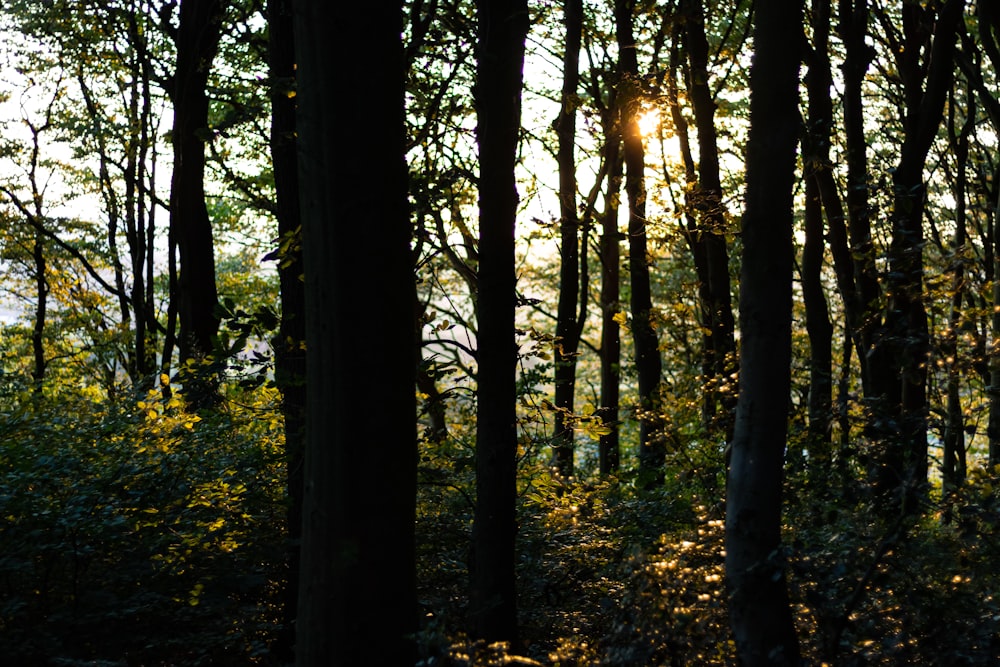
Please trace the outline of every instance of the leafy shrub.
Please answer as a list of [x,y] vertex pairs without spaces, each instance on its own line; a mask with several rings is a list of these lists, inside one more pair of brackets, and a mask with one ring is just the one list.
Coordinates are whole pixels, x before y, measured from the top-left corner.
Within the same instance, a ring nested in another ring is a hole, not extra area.
[[283,477],[278,423],[267,393],[258,393],[256,406],[230,403],[231,410],[201,417],[187,411],[179,393],[166,398],[154,391],[138,401],[96,403],[82,396],[61,396],[57,402],[26,401],[6,415],[0,458],[0,653],[16,664],[45,664],[56,659],[122,661],[128,664],[253,664],[263,662],[277,618],[272,601],[283,575]]

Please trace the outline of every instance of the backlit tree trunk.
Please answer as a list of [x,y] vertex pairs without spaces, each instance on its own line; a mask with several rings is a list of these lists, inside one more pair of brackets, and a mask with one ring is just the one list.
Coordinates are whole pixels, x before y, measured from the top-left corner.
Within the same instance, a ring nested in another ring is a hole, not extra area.
[[706,340],[707,366],[711,368],[711,379],[706,389],[713,414],[716,401],[721,405],[722,413],[707,426],[720,432],[727,441],[731,438],[735,400],[734,383],[736,370],[735,325],[732,308],[728,250],[726,243],[726,221],[723,203],[715,115],[716,104],[709,86],[709,54],[702,0],[682,0],[681,5],[684,21],[684,39],[689,62],[688,92],[695,117],[698,146],[697,180],[687,199],[696,213],[697,239],[704,257],[707,302],[701,305],[707,317],[706,328],[711,332]]
[[275,188],[279,246],[276,253],[280,290],[281,315],[278,333],[273,343],[275,358],[275,380],[281,392],[285,435],[286,483],[289,498],[287,515],[288,543],[288,577],[285,593],[284,631],[279,649],[284,659],[291,660],[299,580],[299,554],[302,526],[302,497],[305,426],[306,377],[305,356],[305,300],[302,263],[298,173],[295,116],[295,69],[293,0],[268,0],[269,58],[271,82],[271,149]]
[[757,5],[754,23],[755,52],[751,77],[750,127],[746,170],[746,206],[741,227],[744,244],[740,294],[741,354],[739,394],[727,489],[725,564],[731,623],[740,665],[798,665],[799,650],[791,614],[780,544],[783,456],[786,445],[790,383],[793,242],[792,229],[792,204],[798,120],[797,96],[800,41],[790,37],[801,34],[802,0],[775,0]]
[[520,127],[520,108],[525,40],[528,27],[527,0],[477,0],[478,30],[476,101],[479,154],[479,259],[477,315],[478,325],[478,396],[476,466],[477,501],[475,510],[471,562],[471,613],[473,634],[488,641],[517,641],[517,611],[515,590],[516,486],[516,349],[514,337],[515,289],[515,222],[518,200],[514,174]]
[[618,423],[620,392],[621,343],[619,322],[614,319],[620,308],[620,234],[618,229],[619,199],[623,175],[623,163],[621,155],[621,139],[613,112],[606,114],[604,135],[606,158],[609,172],[605,210],[602,215],[601,254],[601,307],[602,317],[601,340],[601,407],[599,412],[605,432],[600,435],[599,448],[599,471],[603,476],[617,472],[620,465],[620,441]]
[[[903,6],[903,45],[897,58],[905,99],[904,137],[898,162],[892,176],[893,191],[892,238],[889,254],[888,301],[885,320],[886,347],[894,386],[887,394],[892,399],[890,416],[897,419],[897,433],[884,439],[885,452],[880,464],[877,481],[881,492],[895,492],[906,489],[904,506],[913,510],[916,492],[926,483],[928,470],[927,411],[927,368],[929,349],[928,324],[923,295],[923,224],[926,190],[923,175],[927,155],[941,123],[945,100],[951,85],[956,31],[963,14],[964,0],[949,0],[934,17],[931,9],[908,3]],[[922,48],[932,29],[933,42],[928,51]]]
[[181,362],[203,358],[213,353],[213,340],[217,332],[219,319],[215,311],[218,302],[212,227],[205,200],[205,143],[211,139],[208,118],[209,101],[207,91],[209,74],[220,42],[225,5],[221,0],[186,0],[180,4],[180,15],[176,38],[176,67],[170,92],[173,105],[173,171],[170,200],[170,216],[171,234],[176,243],[179,256],[179,270],[176,296],[180,329],[178,341]]
[[631,325],[638,382],[639,403],[637,415],[640,427],[639,462],[645,484],[656,484],[662,479],[665,454],[662,438],[657,435],[659,424],[659,394],[662,366],[657,333],[652,324],[652,305],[646,225],[645,154],[638,118],[641,108],[641,94],[633,26],[634,0],[615,0],[616,35],[619,52],[619,83],[618,98],[625,167],[625,186],[629,209],[629,256]]
[[[299,183],[305,277],[307,368],[307,424],[300,590],[296,628],[296,657],[298,666],[414,665],[413,642],[416,620],[415,573],[416,415],[413,312],[414,294],[405,160],[404,77],[401,3],[343,4],[334,11],[324,3],[296,2],[294,10]],[[358,61],[359,48],[376,55],[361,66],[340,66]]]
[[582,32],[583,0],[564,0],[564,19],[566,30],[563,64],[563,79],[561,109],[555,124],[558,140],[557,154],[559,175],[560,223],[560,280],[554,361],[555,365],[554,397],[556,409],[554,424],[554,453],[555,467],[563,478],[572,477],[574,470],[574,435],[572,421],[576,382],[576,362],[579,343],[579,327],[577,317],[577,306],[580,296],[579,273],[579,252],[576,165],[575,161],[576,109],[578,105],[579,59]]

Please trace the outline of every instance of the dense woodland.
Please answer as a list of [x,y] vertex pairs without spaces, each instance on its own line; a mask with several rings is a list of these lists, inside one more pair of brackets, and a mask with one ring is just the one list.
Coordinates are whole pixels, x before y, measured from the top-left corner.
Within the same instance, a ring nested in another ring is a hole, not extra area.
[[988,0],[408,0],[343,4],[293,0],[10,0],[0,10],[0,663],[7,665],[902,665],[987,665],[1000,663],[1000,83],[1000,6]]

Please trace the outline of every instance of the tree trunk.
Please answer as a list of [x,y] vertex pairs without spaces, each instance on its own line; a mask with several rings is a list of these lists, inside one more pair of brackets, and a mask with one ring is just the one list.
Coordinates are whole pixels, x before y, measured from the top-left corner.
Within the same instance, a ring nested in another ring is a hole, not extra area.
[[640,428],[639,461],[642,484],[655,486],[662,481],[665,449],[659,433],[659,391],[662,366],[657,334],[652,324],[652,304],[646,228],[645,152],[638,122],[641,98],[633,23],[634,0],[615,0],[616,35],[619,51],[619,86],[618,95],[625,167],[625,186],[629,208],[629,256],[631,324],[638,382],[639,403],[637,416]]
[[780,543],[783,455],[786,444],[790,382],[793,241],[792,232],[792,199],[798,119],[798,74],[800,42],[790,36],[801,34],[802,0],[777,0],[758,5],[754,22],[755,53],[751,75],[750,131],[747,149],[746,204],[742,225],[744,247],[740,289],[741,359],[740,387],[727,490],[726,540],[726,572],[730,604],[730,617],[740,665],[799,665],[799,650],[790,609]]
[[[699,226],[692,206],[684,208],[684,224],[682,233],[691,251],[698,283],[699,319],[702,343],[701,379],[704,385],[701,407],[701,419],[706,432],[710,432],[716,427],[718,394],[715,390],[719,384],[716,376],[713,332],[711,277],[704,231]],[[686,188],[697,189],[697,174],[688,132],[689,125],[681,107],[677,82],[677,71],[680,67],[681,35],[676,35],[671,50],[667,97],[684,167]]]
[[[889,254],[888,302],[885,319],[886,350],[895,386],[887,395],[892,399],[898,395],[898,408],[894,400],[890,405],[892,418],[898,416],[897,433],[887,438],[877,480],[881,492],[906,492],[898,497],[904,509],[913,509],[927,482],[928,465],[927,416],[927,365],[930,349],[927,317],[923,296],[923,217],[926,195],[923,173],[927,155],[941,123],[945,100],[951,85],[956,31],[963,14],[964,0],[950,0],[936,17],[919,5],[903,4],[903,47],[897,61],[904,88],[906,104],[903,141],[898,162],[892,176],[893,185],[892,238]],[[930,31],[932,24],[934,36],[930,54],[923,54],[930,64],[926,69],[920,57],[926,31]]]
[[[346,4],[333,11],[321,3],[297,2],[294,9],[299,184],[305,277],[307,365],[307,424],[300,590],[296,634],[296,659],[299,666],[415,664],[413,640],[416,622],[414,530],[416,482],[416,422],[413,308],[414,294],[405,160],[404,79],[401,3]],[[363,67],[355,66],[361,49],[373,55]]]
[[[850,250],[853,265],[856,311],[849,321],[856,329],[863,390],[865,398],[873,402],[880,401],[887,383],[884,367],[885,356],[881,347],[874,346],[874,333],[881,325],[880,301],[881,297],[871,231],[871,206],[869,200],[867,145],[864,127],[863,83],[874,52],[867,44],[868,16],[867,0],[839,0],[838,10],[839,18],[838,32],[844,44],[845,58],[843,63],[844,83],[843,106],[847,172],[846,196]],[[847,283],[845,271],[840,269],[841,290]],[[877,422],[877,405],[869,419],[870,426]],[[843,254],[836,254],[838,247],[834,245],[835,259]]]
[[725,209],[723,205],[717,138],[714,114],[716,106],[709,85],[708,61],[709,52],[705,29],[704,7],[701,0],[682,0],[681,9],[684,15],[685,39],[690,67],[688,90],[695,119],[699,152],[697,185],[687,196],[697,215],[697,230],[703,247],[709,302],[702,307],[708,315],[709,345],[706,349],[714,379],[710,400],[721,405],[721,415],[709,426],[723,434],[727,442],[731,440],[735,399],[736,354],[728,252],[725,234],[726,230]]
[[601,309],[602,315],[600,372],[601,382],[601,402],[600,415],[605,432],[600,435],[599,448],[599,471],[601,475],[615,474],[619,469],[620,463],[619,414],[621,346],[619,322],[614,319],[620,308],[620,234],[618,229],[619,203],[623,174],[623,163],[621,155],[621,138],[613,110],[604,121],[605,158],[608,166],[607,204],[602,216],[601,255]]
[[815,470],[820,477],[826,474],[831,458],[830,446],[831,439],[833,379],[832,375],[833,357],[833,327],[830,320],[822,280],[823,255],[824,251],[822,209],[818,185],[815,180],[807,176],[805,186],[805,237],[801,263],[801,274],[803,298],[806,314],[806,325],[810,346],[809,370],[810,374],[808,405],[808,434],[807,445],[810,470]]
[[965,423],[961,399],[961,365],[958,358],[958,332],[964,323],[963,304],[966,292],[965,259],[967,238],[966,221],[967,178],[966,165],[969,149],[969,137],[975,126],[976,117],[974,92],[969,91],[965,122],[959,130],[954,126],[957,101],[952,90],[948,107],[948,124],[956,168],[956,174],[953,192],[956,204],[955,211],[955,226],[952,244],[952,290],[948,326],[942,345],[942,352],[947,370],[947,400],[945,429],[942,441],[943,450],[942,473],[944,491],[949,494],[964,483],[966,474]]
[[[207,87],[209,74],[220,41],[225,5],[222,0],[186,0],[180,4],[180,16],[176,39],[176,68],[170,92],[174,108],[172,135],[174,159],[170,201],[170,226],[179,253],[179,268],[177,292],[180,333],[178,338],[180,361],[201,360],[211,355],[220,320],[215,311],[218,302],[212,229],[205,200],[205,143],[210,140]],[[205,383],[195,382],[197,392],[212,391]],[[193,395],[189,386],[187,395],[197,403],[206,397]]]
[[[830,0],[812,0],[813,43],[806,82],[808,93],[808,117],[802,142],[805,185],[805,237],[801,265],[803,298],[806,311],[806,326],[810,342],[810,372],[808,442],[810,470],[824,476],[832,459],[831,444],[833,377],[833,327],[830,321],[822,279],[824,248],[823,208],[826,208],[830,237],[839,241],[842,251],[848,255],[842,207],[835,186],[824,202],[823,181],[832,182],[832,168],[829,157],[832,105],[830,94],[832,79],[827,52],[829,45]],[[853,281],[849,272],[844,270],[850,259],[839,263],[838,279],[842,287],[846,312],[852,317],[856,315]]]
[[289,0],[268,0],[269,60],[271,87],[271,149],[275,188],[275,206],[280,244],[275,253],[279,277],[281,313],[279,330],[273,343],[276,384],[281,392],[285,439],[286,483],[289,500],[287,513],[288,547],[288,577],[285,585],[283,629],[276,652],[286,661],[293,660],[294,626],[297,604],[302,523],[303,463],[304,458],[306,406],[305,303],[302,258],[295,114],[295,66],[293,1]]
[[[990,241],[993,253],[992,300],[993,309],[990,324],[992,343],[989,347],[988,362],[989,381],[988,394],[989,400],[987,433],[988,439],[988,462],[991,468],[1000,464],[1000,186],[993,192],[994,200],[991,212],[992,232]],[[1000,183],[1000,169],[995,169],[993,175],[993,183]]]
[[478,394],[476,472],[477,496],[470,567],[472,628],[474,636],[491,641],[517,642],[517,615],[515,583],[516,493],[516,347],[514,338],[515,290],[515,222],[518,200],[514,174],[520,127],[520,108],[525,40],[528,27],[527,0],[477,0],[478,35],[476,99],[479,158],[479,284],[477,308],[478,332]]
[[32,258],[36,297],[32,335],[33,367],[32,371],[33,389],[35,394],[41,396],[46,372],[47,362],[45,356],[44,333],[47,314],[48,286],[45,236],[40,229],[35,229],[34,234],[34,239],[32,247]]
[[573,418],[576,380],[576,362],[579,343],[579,328],[577,318],[577,305],[580,296],[579,273],[579,253],[576,168],[575,157],[576,109],[578,105],[579,58],[582,35],[583,0],[564,0],[564,18],[566,30],[563,64],[563,79],[561,107],[555,126],[558,138],[557,156],[559,177],[560,221],[560,280],[554,361],[555,366],[554,397],[556,409],[554,424],[554,464],[560,476],[566,480],[574,474],[574,441]]

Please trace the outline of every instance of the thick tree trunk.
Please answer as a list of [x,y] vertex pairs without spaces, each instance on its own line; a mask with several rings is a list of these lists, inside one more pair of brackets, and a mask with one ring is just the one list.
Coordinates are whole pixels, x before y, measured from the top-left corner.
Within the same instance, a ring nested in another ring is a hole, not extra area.
[[[221,0],[186,0],[180,4],[180,16],[176,39],[177,52],[175,73],[171,93],[174,109],[172,136],[174,158],[170,202],[170,224],[179,254],[179,269],[177,291],[180,332],[178,340],[181,362],[202,359],[212,354],[219,321],[215,311],[218,302],[212,227],[205,200],[205,142],[209,140],[207,87],[210,70],[218,48],[225,5]],[[192,396],[188,396],[197,402],[200,397]]]
[[619,51],[619,105],[625,167],[625,186],[629,208],[629,255],[631,324],[638,382],[639,403],[637,415],[640,427],[639,462],[644,485],[656,485],[662,480],[665,449],[659,431],[659,394],[662,365],[657,334],[652,324],[652,302],[646,228],[645,151],[638,123],[641,98],[633,23],[634,0],[615,0],[616,35]]
[[284,626],[277,652],[285,661],[293,659],[295,617],[297,610],[302,519],[303,468],[305,445],[306,370],[305,339],[305,300],[302,259],[294,93],[295,89],[294,17],[292,0],[268,0],[269,56],[272,113],[271,122],[271,150],[275,187],[279,245],[276,253],[280,290],[281,312],[279,330],[273,343],[275,358],[275,380],[281,392],[285,437],[286,483],[289,499],[287,515],[288,545],[288,574],[284,598]]
[[[405,161],[404,80],[401,3],[344,4],[334,12],[322,3],[294,3],[299,177],[305,279],[308,401],[299,613],[296,625],[296,659],[299,666],[414,665],[413,633],[416,625],[415,570],[416,419],[413,309],[414,293]],[[361,45],[371,57],[363,67],[355,66]]]
[[576,364],[580,330],[577,319],[577,306],[580,296],[579,246],[578,229],[576,165],[575,161],[576,109],[578,105],[579,58],[582,35],[583,0],[564,0],[564,19],[566,30],[563,64],[563,79],[561,109],[555,124],[558,140],[557,156],[559,175],[560,223],[560,279],[554,360],[555,366],[554,397],[556,409],[554,424],[554,464],[560,476],[568,480],[574,474],[574,442],[573,419],[576,378]]
[[[893,178],[892,238],[889,255],[888,291],[890,296],[885,319],[886,348],[895,389],[887,394],[891,399],[898,395],[898,405],[891,403],[891,415],[898,418],[896,435],[885,439],[885,453],[881,461],[877,481],[880,492],[906,492],[900,499],[905,509],[913,509],[927,481],[928,468],[927,413],[927,366],[930,349],[927,317],[923,296],[923,217],[926,195],[923,173],[927,155],[941,123],[945,100],[951,85],[956,31],[963,14],[964,0],[950,0],[935,18],[919,5],[905,4],[903,8],[904,48],[898,59],[906,103],[903,144]],[[929,31],[933,21],[933,42],[930,53],[925,55],[930,64],[926,69],[920,59],[925,31]]]
[[799,41],[789,37],[801,33],[802,0],[776,0],[758,5],[754,23],[755,54],[751,76],[750,132],[747,150],[746,205],[742,223],[744,250],[741,277],[740,318],[742,338],[740,387],[727,491],[726,540],[726,573],[730,599],[730,617],[740,665],[798,665],[799,650],[791,614],[780,545],[783,456],[786,444],[790,382],[793,243],[792,234],[792,200],[798,120],[797,97],[798,89]]
[[517,642],[517,623],[515,557],[516,519],[516,347],[514,339],[515,287],[515,222],[518,200],[514,172],[520,127],[520,107],[525,39],[528,27],[527,0],[477,0],[478,34],[476,100],[479,153],[479,283],[477,307],[478,333],[478,398],[476,468],[477,498],[474,520],[470,570],[472,630],[475,636],[491,641]]

